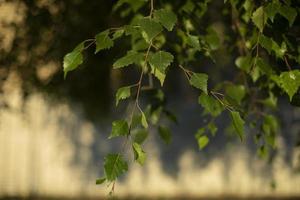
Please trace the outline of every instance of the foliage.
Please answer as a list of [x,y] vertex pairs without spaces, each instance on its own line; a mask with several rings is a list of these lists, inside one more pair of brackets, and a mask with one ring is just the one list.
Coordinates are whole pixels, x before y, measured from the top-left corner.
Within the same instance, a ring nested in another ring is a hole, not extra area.
[[[266,155],[269,150],[276,147],[276,136],[280,126],[275,111],[278,97],[287,94],[290,100],[294,105],[298,105],[300,81],[300,70],[296,66],[300,64],[300,48],[296,41],[296,24],[299,8],[294,8],[295,2],[274,0],[266,1],[236,0],[225,1],[222,7],[224,17],[229,19],[232,24],[232,31],[221,33],[217,28],[204,23],[205,16],[212,4],[211,0],[199,1],[187,0],[183,4],[173,3],[158,3],[157,8],[152,0],[139,0],[136,5],[133,1],[119,0],[114,7],[115,12],[119,10],[122,16],[131,18],[130,24],[117,28],[110,28],[99,33],[92,39],[85,40],[64,57],[64,69],[65,75],[83,63],[82,51],[96,44],[95,53],[112,48],[117,39],[122,38],[130,42],[131,46],[125,55],[114,62],[113,68],[119,70],[125,67],[133,67],[141,73],[136,84],[119,88],[116,94],[116,106],[120,101],[132,97],[134,104],[129,118],[113,122],[110,138],[119,137],[124,137],[125,144],[130,143],[135,161],[142,165],[147,160],[142,144],[147,138],[149,126],[156,127],[161,138],[166,144],[170,144],[172,135],[169,128],[162,124],[164,117],[175,119],[164,108],[164,96],[161,89],[168,76],[168,72],[177,67],[182,71],[188,82],[199,94],[198,102],[203,108],[203,114],[209,116],[210,120],[205,127],[202,127],[194,134],[200,150],[204,149],[211,140],[207,131],[213,136],[219,131],[214,122],[222,113],[227,113],[237,136],[243,142],[246,137],[253,137],[257,143],[259,155]],[[239,53],[235,58],[235,78],[231,80],[224,80],[215,85],[211,85],[214,74],[209,74],[204,71],[192,69],[197,61],[208,58],[215,62],[217,52],[223,48]],[[128,169],[127,163],[121,154],[109,154],[105,159],[104,169],[105,177],[96,181],[100,184],[105,181],[113,182]],[[154,97],[160,100],[157,107],[157,101],[151,101],[148,106],[142,108],[140,104],[141,93],[148,88],[152,89]],[[150,5],[150,15],[144,16],[142,12]],[[149,86],[144,81],[145,77],[149,77]],[[158,79],[159,83],[154,82],[154,78]],[[122,7],[128,8],[121,11]]]

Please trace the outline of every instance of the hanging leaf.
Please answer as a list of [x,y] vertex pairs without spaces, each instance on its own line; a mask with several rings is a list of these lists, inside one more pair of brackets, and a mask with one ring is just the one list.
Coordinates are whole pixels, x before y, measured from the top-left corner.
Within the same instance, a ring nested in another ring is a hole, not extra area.
[[239,112],[233,111],[230,112],[231,116],[233,125],[237,133],[241,140],[242,142],[244,138],[244,126],[245,122],[244,121],[240,116]]
[[211,132],[212,136],[215,136],[217,131],[218,131],[218,129],[214,123],[212,122],[210,122],[207,127],[210,132]]
[[148,123],[145,115],[141,110],[141,117],[142,115],[141,120],[142,126],[147,129],[148,127]]
[[204,93],[203,93],[199,96],[198,103],[205,109],[205,113],[209,113],[210,114],[214,117],[216,117],[221,114],[222,110],[223,112],[223,107],[220,103],[219,101],[218,101],[214,98]]
[[115,180],[121,175],[127,171],[128,171],[128,165],[126,161],[124,160],[122,155],[120,154],[109,154],[105,157],[104,162],[104,172],[107,180],[109,181],[113,181]]
[[129,128],[128,123],[124,120],[117,120],[112,123],[112,129],[111,133],[109,137],[109,139],[120,136],[127,136],[129,133]]
[[281,15],[286,18],[289,22],[289,26],[292,26],[297,16],[297,10],[294,8],[290,6],[284,5],[284,4],[280,6],[279,11],[280,15]]
[[162,24],[168,31],[172,31],[173,28],[177,20],[177,16],[170,10],[164,9],[159,9],[161,10],[156,10],[154,13],[154,18]]
[[246,95],[246,91],[244,86],[242,85],[227,85],[225,91],[226,91],[226,95],[227,95],[231,98],[236,101],[237,104],[241,104],[241,102],[245,96]]
[[123,57],[119,59],[113,64],[113,68],[116,69],[120,68],[125,67],[134,63],[137,64],[138,64],[143,60],[144,56],[143,54],[138,52],[132,51],[128,51],[126,55]]
[[161,86],[163,86],[165,80],[166,74],[161,72],[157,69],[155,67],[151,66],[151,72],[160,82]]
[[117,90],[116,97],[116,106],[118,106],[120,100],[123,100],[129,98],[131,95],[131,87],[129,86],[125,86],[127,87],[122,87]]
[[278,86],[282,88],[289,96],[291,102],[294,95],[298,90],[300,86],[300,70],[293,70],[288,72],[283,72],[279,75],[281,76],[272,76],[272,79],[276,82]]
[[242,57],[238,57],[235,62],[236,66],[241,69],[247,72],[248,73],[249,73],[251,68],[252,62],[252,57],[250,56],[240,56]]
[[209,139],[207,136],[203,135],[198,135],[196,134],[195,136],[198,143],[199,149],[201,150],[205,148],[208,144],[210,140]]
[[264,10],[263,6],[261,6],[256,10],[255,10],[252,16],[252,20],[253,22],[257,27],[260,31],[261,32],[263,32],[264,27],[267,21],[267,17],[266,15],[265,17]]
[[157,69],[158,70],[162,73],[164,74],[168,66],[172,63],[174,58],[173,55],[167,52],[163,51],[159,51],[153,54],[149,57],[149,61],[150,65]]
[[191,85],[201,90],[206,94],[208,94],[207,89],[207,87],[208,75],[203,73],[193,73],[193,74],[190,79],[189,81]]
[[109,30],[105,30],[107,31],[104,31],[96,35],[96,47],[95,54],[99,52],[101,50],[106,49],[110,49],[114,44],[113,40],[109,37]]
[[84,44],[83,42],[76,46],[76,47],[73,51],[69,53],[64,56],[63,66],[64,72],[64,78],[66,78],[68,72],[76,69],[79,65],[83,63],[83,57],[82,52],[84,48]]
[[139,129],[141,130],[136,130],[138,131],[134,132],[134,136],[133,141],[136,143],[141,144],[145,141],[148,136],[148,131],[144,129]]
[[122,37],[123,33],[124,35],[125,30],[123,29],[119,29],[121,30],[117,30],[113,35],[112,40],[115,40],[121,37]]
[[159,134],[161,138],[166,144],[170,144],[172,139],[172,137],[170,129],[168,127],[160,126],[158,128]]
[[139,22],[139,24],[142,30],[143,31],[147,41],[149,42],[151,40],[156,36],[162,31],[162,26],[157,22],[152,19],[148,18],[142,18]]
[[143,165],[146,159],[146,155],[142,148],[141,148],[140,144],[136,143],[133,143],[132,147],[134,152],[134,157],[137,162],[141,165]]
[[196,49],[197,50],[201,50],[200,45],[199,38],[197,36],[191,35],[189,34],[187,37],[187,44],[192,47]]

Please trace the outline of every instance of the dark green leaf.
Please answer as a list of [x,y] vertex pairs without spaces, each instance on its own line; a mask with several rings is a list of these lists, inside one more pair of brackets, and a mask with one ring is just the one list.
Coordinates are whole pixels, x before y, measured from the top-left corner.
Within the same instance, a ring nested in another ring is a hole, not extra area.
[[158,128],[159,134],[161,138],[166,144],[170,144],[171,142],[172,137],[170,129],[168,127],[160,126]]
[[109,48],[113,47],[114,43],[112,39],[109,36],[109,30],[105,30],[107,31],[104,31],[96,35],[96,49],[95,53],[97,53],[101,50],[105,49],[109,49]]
[[133,148],[135,160],[141,165],[143,165],[146,159],[146,155],[142,148],[141,148],[140,144],[136,143],[133,143],[132,148]]
[[105,182],[106,180],[106,178],[104,177],[96,180],[96,184],[101,184]]
[[128,170],[128,165],[126,161],[124,160],[122,155],[118,154],[109,154],[105,157],[104,162],[104,170],[106,178],[109,181],[113,181],[117,179],[117,178]]
[[125,67],[134,63],[137,64],[143,60],[144,56],[143,54],[138,52],[132,51],[128,51],[126,55],[123,57],[117,60],[113,65],[114,69]]
[[240,116],[239,112],[233,111],[230,112],[231,116],[233,125],[241,140],[242,142],[244,138],[244,126],[245,122],[244,121]]
[[207,87],[208,75],[203,73],[193,73],[193,74],[190,79],[190,81],[189,79],[191,85],[203,91],[203,92],[207,94],[208,93],[207,91]]
[[294,8],[290,6],[285,5],[281,5],[279,9],[279,13],[289,21],[289,25],[292,26],[296,18],[297,14],[297,10]]
[[177,20],[177,16],[170,10],[162,9],[158,10],[157,9],[154,13],[154,18],[162,24],[168,31],[172,31],[173,28]]
[[124,120],[117,120],[112,123],[112,129],[111,133],[109,137],[109,139],[120,136],[127,136],[129,133],[129,128],[128,123]]
[[275,15],[279,12],[280,6],[279,2],[277,1],[273,1],[273,2],[268,4],[265,9],[265,12],[269,19],[270,19],[273,23]]

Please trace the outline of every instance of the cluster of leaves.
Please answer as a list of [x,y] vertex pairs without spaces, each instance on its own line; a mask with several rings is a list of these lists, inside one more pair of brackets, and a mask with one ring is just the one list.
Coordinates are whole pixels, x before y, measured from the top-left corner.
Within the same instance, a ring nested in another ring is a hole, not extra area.
[[[101,32],[92,39],[85,40],[72,51],[65,56],[63,64],[65,75],[83,63],[83,51],[95,44],[95,53],[112,48],[117,39],[123,37],[131,41],[131,49],[122,57],[113,62],[113,69],[120,69],[134,65],[140,72],[140,77],[137,83],[119,88],[116,93],[116,107],[122,100],[133,98],[133,107],[128,119],[117,120],[112,123],[112,130],[109,138],[124,137],[124,143],[122,151],[130,144],[135,161],[143,165],[146,159],[146,154],[143,148],[143,143],[147,139],[149,126],[157,127],[158,133],[166,144],[171,143],[171,133],[168,127],[161,125],[161,118],[166,117],[176,122],[174,115],[164,107],[164,95],[161,89],[163,85],[171,66],[180,68],[191,86],[199,91],[199,104],[204,108],[203,114],[210,117],[209,123],[197,131],[195,137],[201,150],[205,148],[211,139],[219,131],[214,121],[223,113],[228,113],[232,127],[242,142],[246,136],[246,129],[255,133],[253,136],[258,146],[258,153],[263,157],[267,156],[268,150],[276,147],[276,136],[279,129],[278,120],[274,114],[277,106],[277,98],[285,92],[293,104],[299,105],[300,70],[293,66],[300,63],[300,47],[291,41],[296,37],[288,32],[275,35],[277,21],[287,20],[286,30],[292,30],[300,8],[293,8],[293,1],[284,1],[274,0],[257,2],[250,0],[232,0],[224,2],[224,10],[229,10],[232,18],[233,29],[238,36],[230,38],[240,55],[235,59],[237,79],[233,80],[225,80],[212,87],[208,87],[209,75],[205,73],[200,73],[187,69],[188,65],[199,58],[199,54],[214,60],[214,53],[223,45],[217,31],[209,26],[203,32],[199,32],[195,21],[200,22],[209,9],[210,0],[200,2],[188,0],[177,9],[178,17],[172,10],[172,4],[166,4],[160,9],[154,9],[154,0],[119,0],[114,8],[115,12],[127,4],[126,8],[121,12],[122,16],[131,16],[130,13],[134,13],[130,24],[117,28],[111,28]],[[106,155],[104,163],[104,177],[97,180],[98,184],[105,182],[113,182],[128,169],[127,161],[121,153]],[[142,110],[139,99],[141,92],[148,88],[152,89],[154,100]],[[151,13],[146,17],[138,13],[149,4]],[[176,37],[178,42],[168,46],[168,36]],[[149,78],[149,84],[145,85],[144,79],[147,74]],[[153,76],[157,79],[159,84],[153,83]],[[190,14],[196,15],[195,19],[189,18]],[[281,69],[278,64],[285,66],[285,71]]]

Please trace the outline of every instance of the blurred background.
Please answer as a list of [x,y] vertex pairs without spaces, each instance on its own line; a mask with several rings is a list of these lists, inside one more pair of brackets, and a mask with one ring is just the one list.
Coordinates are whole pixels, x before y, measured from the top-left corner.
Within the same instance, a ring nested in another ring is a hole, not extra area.
[[[63,80],[62,62],[63,56],[71,50],[80,42],[109,27],[116,27],[127,23],[126,18],[120,18],[118,14],[110,12],[115,1],[96,0],[92,1],[76,0],[0,0],[0,198],[35,197],[75,198],[102,197],[108,194],[109,190],[105,185],[99,186],[95,185],[95,180],[103,174],[102,168],[104,155],[110,152],[118,152],[120,141],[107,141],[112,121],[126,115],[127,110],[125,102],[117,110],[114,106],[114,93],[120,86],[137,81],[138,73],[132,69],[122,72],[111,68],[113,61],[124,54],[127,46],[121,42],[111,50],[94,55],[92,48],[86,53],[84,64],[77,70],[69,74],[66,80]],[[167,124],[172,128],[173,142],[167,146],[160,141],[155,130],[150,130],[149,139],[146,144],[146,151],[149,158],[143,168],[132,162],[128,174],[118,181],[115,192],[120,197],[222,197],[226,196],[249,197],[300,197],[300,109],[290,105],[287,98],[279,99],[278,115],[281,120],[280,136],[278,140],[278,151],[274,151],[268,160],[259,158],[256,154],[256,149],[250,132],[247,142],[241,143],[225,131],[228,117],[222,116],[217,122],[219,129],[217,135],[205,150],[199,151],[194,135],[197,129],[206,122],[201,113],[201,109],[197,102],[197,93],[190,89],[183,74],[173,68],[164,88],[167,97],[166,106],[175,113],[179,124]],[[233,58],[226,49],[220,49],[216,58],[216,64],[205,58],[197,65],[205,66],[204,70],[214,73],[213,83],[225,77],[232,78]],[[220,13],[213,12],[208,14],[208,21],[221,33],[226,26]],[[214,9],[220,8],[220,3],[213,3]]]

